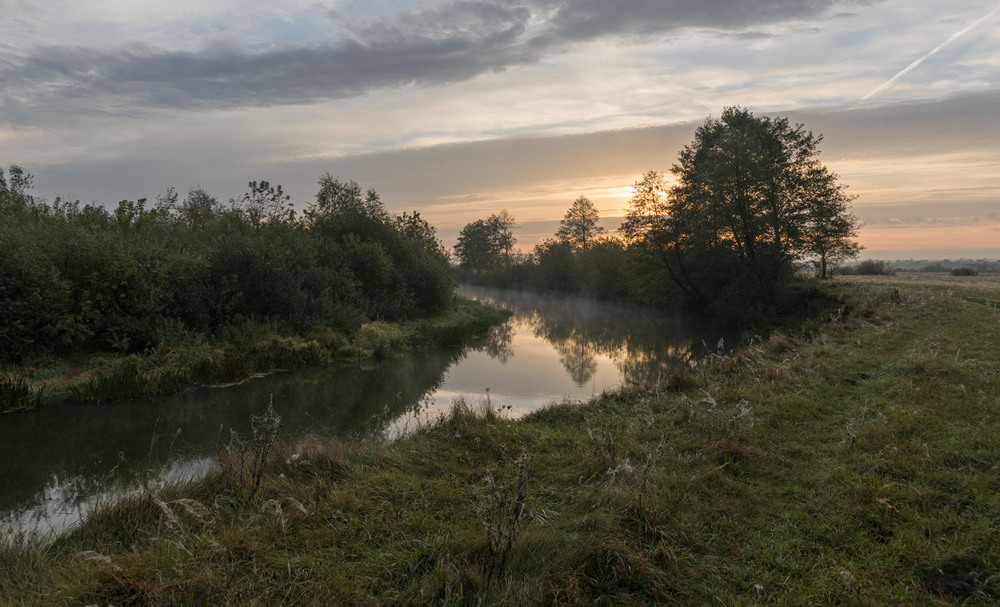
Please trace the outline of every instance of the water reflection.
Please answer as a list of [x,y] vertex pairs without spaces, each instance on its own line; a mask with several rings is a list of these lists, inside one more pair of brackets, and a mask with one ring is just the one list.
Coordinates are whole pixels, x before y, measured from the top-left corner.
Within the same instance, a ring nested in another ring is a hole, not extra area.
[[[558,355],[559,361],[577,386],[585,386],[593,381],[599,369],[601,357],[612,360],[619,373],[618,384],[632,385],[655,384],[667,377],[672,367],[687,364],[693,357],[702,355],[706,349],[705,342],[714,343],[722,335],[714,328],[691,318],[638,306],[606,303],[574,298],[554,297],[463,286],[462,295],[510,310],[515,315],[504,329],[510,333],[520,323],[535,336],[548,342]],[[508,354],[500,361],[505,363],[510,359]],[[509,349],[510,337],[505,340]]]
[[506,364],[514,354],[513,349],[513,343],[514,327],[512,322],[508,322],[492,328],[488,334],[482,346],[483,351],[487,353],[492,359],[496,360],[502,364]]
[[511,320],[461,349],[421,352],[377,363],[339,364],[270,375],[225,389],[203,389],[165,398],[98,405],[74,404],[0,417],[0,527],[60,532],[79,519],[80,513],[116,491],[134,489],[137,482],[205,473],[219,449],[228,441],[231,429],[246,434],[251,416],[263,412],[270,400],[281,419],[281,435],[291,440],[372,433],[392,437],[447,411],[456,397],[491,399],[517,416],[558,400],[582,400],[623,384],[653,384],[669,375],[670,365],[686,363],[704,341],[715,343],[719,334],[685,319],[643,308],[481,289],[462,289],[461,294],[513,311]]
[[134,487],[137,480],[149,475],[160,476],[174,470],[204,470],[205,463],[228,442],[231,428],[242,433],[249,432],[250,416],[264,410],[273,396],[274,411],[281,417],[281,433],[285,438],[341,436],[371,432],[380,433],[397,417],[416,406],[441,385],[446,369],[464,356],[462,350],[433,352],[366,365],[339,364],[270,375],[225,389],[202,389],[164,398],[97,405],[69,404],[0,418],[0,526],[61,531],[100,496]]

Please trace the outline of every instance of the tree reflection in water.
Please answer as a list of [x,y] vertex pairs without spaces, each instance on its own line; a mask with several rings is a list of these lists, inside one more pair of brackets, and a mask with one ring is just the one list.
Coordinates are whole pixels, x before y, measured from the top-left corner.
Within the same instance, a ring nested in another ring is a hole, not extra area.
[[512,346],[514,330],[511,322],[506,322],[491,329],[482,348],[492,359],[496,360],[502,364],[506,364],[514,355],[514,351]]
[[[715,343],[722,333],[711,326],[688,317],[639,306],[475,287],[462,287],[461,294],[511,311],[514,315],[497,339],[508,346],[513,323],[525,323],[534,335],[550,343],[557,352],[562,365],[576,384],[581,387],[590,382],[598,368],[597,356],[605,356],[613,360],[627,385],[655,385],[664,380],[677,366],[687,366],[691,359],[706,353],[705,342]],[[492,343],[493,336],[485,352],[504,362],[512,355],[505,347]]]

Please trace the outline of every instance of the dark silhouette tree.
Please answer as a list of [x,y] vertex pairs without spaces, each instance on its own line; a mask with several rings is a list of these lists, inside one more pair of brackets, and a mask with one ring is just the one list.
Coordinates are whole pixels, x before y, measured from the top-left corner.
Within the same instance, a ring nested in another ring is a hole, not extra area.
[[575,250],[586,251],[588,244],[592,243],[595,238],[603,234],[606,230],[598,225],[599,215],[593,204],[588,198],[581,196],[573,202],[571,207],[567,211],[555,235],[557,239],[568,244]]
[[857,252],[852,245],[858,221],[846,211],[851,197],[817,158],[820,137],[784,119],[759,118],[743,108],[729,107],[718,120],[708,119],[696,132],[694,141],[680,152],[679,161],[671,170],[678,183],[669,189],[653,172],[638,183],[623,229],[633,242],[656,254],[677,286],[692,300],[701,305],[728,308],[755,304],[770,306],[776,302],[779,289],[794,272],[795,262],[812,257],[845,257]]

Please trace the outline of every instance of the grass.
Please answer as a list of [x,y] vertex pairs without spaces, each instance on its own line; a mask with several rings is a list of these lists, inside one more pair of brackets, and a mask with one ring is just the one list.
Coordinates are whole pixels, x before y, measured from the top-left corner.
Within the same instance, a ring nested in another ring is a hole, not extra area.
[[44,386],[36,387],[26,378],[18,375],[14,376],[0,374],[0,413],[9,413],[34,408],[45,403],[49,392]]
[[[0,379],[0,410],[15,410],[34,407],[46,400],[70,399],[87,402],[105,402],[178,392],[200,385],[231,385],[265,373],[345,359],[385,358],[417,348],[455,345],[501,321],[505,315],[472,301],[457,300],[452,310],[433,318],[393,323],[377,321],[364,324],[351,335],[318,326],[304,335],[284,335],[275,323],[250,323],[223,331],[219,339],[209,341],[188,335],[159,345],[141,354],[94,354],[74,361],[54,359],[50,356],[18,370],[19,385],[9,387]],[[33,400],[14,395],[18,390],[37,395]]]
[[991,301],[1000,290],[1000,277],[937,277],[927,281],[901,276],[839,279],[843,309],[824,312],[824,322],[799,334],[768,335],[743,350],[702,360],[673,386],[608,393],[585,405],[556,404],[519,420],[508,419],[488,404],[458,403],[451,414],[396,442],[345,442],[281,445],[270,455],[255,493],[234,489],[221,470],[208,477],[113,504],[49,547],[15,543],[0,555],[0,603],[34,605],[82,604],[461,605],[833,604],[994,605],[1000,602],[1000,315]]

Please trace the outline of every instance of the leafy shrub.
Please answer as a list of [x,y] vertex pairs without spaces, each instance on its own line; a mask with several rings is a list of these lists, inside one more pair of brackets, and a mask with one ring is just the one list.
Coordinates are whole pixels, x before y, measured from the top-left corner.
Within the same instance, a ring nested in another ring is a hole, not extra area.
[[975,269],[967,267],[954,268],[956,269],[951,270],[951,276],[975,276],[979,274]]

